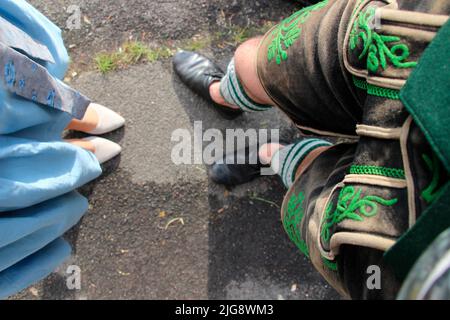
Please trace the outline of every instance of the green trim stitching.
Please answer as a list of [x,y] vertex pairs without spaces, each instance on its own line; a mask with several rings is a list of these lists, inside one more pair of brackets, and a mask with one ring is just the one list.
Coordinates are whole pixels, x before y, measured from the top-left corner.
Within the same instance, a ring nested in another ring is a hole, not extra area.
[[369,95],[376,96],[393,100],[399,100],[400,98],[400,91],[398,90],[387,88],[380,87],[370,84],[368,84],[367,92]]
[[307,21],[311,14],[313,12],[323,8],[329,4],[329,0],[324,0],[316,4],[302,9],[284,20],[272,31],[271,35],[273,38],[268,48],[268,61],[271,62],[275,58],[276,63],[280,65],[282,61],[286,61],[288,57],[287,49],[293,45],[300,36],[302,30],[300,26]]
[[369,175],[385,176],[386,177],[400,179],[405,179],[405,171],[401,169],[391,168],[376,166],[357,165],[353,165],[350,169],[350,174]]
[[437,156],[433,153],[433,157],[431,158],[427,155],[423,153],[422,157],[425,162],[427,167],[432,173],[432,180],[429,185],[429,186],[424,189],[421,194],[422,198],[429,204],[433,203],[441,194],[444,188],[438,188],[440,180],[441,172],[441,165],[439,160]]
[[287,208],[285,212],[283,221],[283,225],[290,239],[298,248],[305,256],[309,258],[309,251],[306,242],[302,238],[300,230],[301,223],[303,219],[304,215],[303,203],[305,199],[303,192],[300,192],[297,197],[294,193],[291,197],[288,202]]
[[363,90],[367,91],[368,84],[365,80],[357,78],[358,77],[353,76],[353,82],[356,87]]
[[364,217],[370,218],[378,214],[378,204],[385,206],[392,206],[398,202],[397,198],[389,200],[384,199],[378,196],[368,195],[370,196],[362,196],[362,188],[358,189],[358,191],[352,186],[347,186],[342,189],[339,196],[337,205],[335,210],[332,211],[333,205],[332,201],[328,206],[325,212],[325,218],[323,222],[321,233],[321,237],[324,242],[328,242],[331,237],[330,229],[335,225],[340,223],[343,221],[348,219],[361,222],[364,221]]
[[358,78],[354,76],[353,77],[353,82],[355,86],[356,87],[362,90],[366,90],[369,95],[380,97],[393,100],[399,100],[400,98],[400,91],[398,90],[387,88],[380,87],[367,83],[367,81]]
[[398,43],[389,47],[390,44],[394,42],[399,42],[402,38],[395,36],[391,36],[381,35],[374,31],[370,25],[375,16],[376,9],[374,7],[370,7],[365,11],[361,11],[358,17],[355,21],[350,34],[350,48],[353,52],[356,48],[361,38],[363,45],[363,49],[359,57],[359,61],[366,57],[367,63],[367,69],[375,73],[381,67],[384,71],[387,67],[388,60],[395,68],[412,68],[417,66],[418,62],[414,61],[407,61],[410,55],[409,47],[403,43]]

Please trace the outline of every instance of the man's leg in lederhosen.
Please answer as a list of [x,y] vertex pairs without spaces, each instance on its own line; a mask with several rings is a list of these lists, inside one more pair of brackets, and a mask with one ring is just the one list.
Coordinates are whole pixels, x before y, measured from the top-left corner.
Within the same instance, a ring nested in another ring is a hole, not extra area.
[[[415,1],[416,7],[405,1],[325,0],[295,13],[268,32],[262,40],[249,45],[247,51],[251,62],[256,60],[256,65],[249,63],[240,64],[236,56],[225,74],[208,83],[208,97],[221,105],[236,106],[245,111],[262,111],[270,105],[275,105],[288,115],[303,133],[354,139],[360,142],[332,146],[323,140],[308,139],[289,146],[277,145],[266,151],[274,170],[279,173],[289,190],[282,209],[283,223],[290,238],[330,283],[344,295],[355,297],[393,297],[399,285],[383,263],[383,254],[406,229],[413,219],[408,216],[408,200],[410,189],[405,178],[408,146],[400,147],[401,132],[415,134],[413,149],[424,145],[424,141],[416,131],[398,98],[399,83],[405,80],[435,31],[440,19],[433,16],[424,17],[430,26],[420,33],[408,28],[420,17],[406,13],[400,15],[389,10],[414,10],[438,14],[443,7],[436,1],[425,4]],[[366,285],[368,267],[379,267],[383,272],[381,291],[371,291]],[[381,14],[388,22],[374,37],[360,36],[363,32],[373,32],[376,22],[374,12],[381,6],[384,10]],[[235,173],[250,172],[251,166],[239,171],[239,167],[221,164],[218,173],[235,179]],[[394,30],[407,38],[410,46],[405,49],[401,37],[391,34]],[[389,19],[407,23],[405,28],[390,24]],[[261,86],[267,97],[259,94]],[[382,41],[376,45],[367,42]]]
[[[399,98],[399,91],[419,61],[421,55],[449,14],[450,4],[434,1],[424,3],[417,1],[322,1],[325,7],[314,12],[298,13],[285,21],[266,36],[259,51],[258,73],[265,89],[276,105],[289,114],[302,131],[334,135],[359,135],[358,144],[341,144],[330,147],[323,146],[317,157],[303,157],[314,140],[307,140],[279,151],[272,165],[289,188],[282,210],[283,224],[290,238],[311,261],[321,274],[343,295],[358,298],[394,298],[399,287],[399,281],[385,261],[384,255],[409,228],[413,227],[423,210],[435,200],[446,176],[441,173],[439,163],[423,135],[412,120]],[[302,27],[300,35],[292,27],[297,18]]]

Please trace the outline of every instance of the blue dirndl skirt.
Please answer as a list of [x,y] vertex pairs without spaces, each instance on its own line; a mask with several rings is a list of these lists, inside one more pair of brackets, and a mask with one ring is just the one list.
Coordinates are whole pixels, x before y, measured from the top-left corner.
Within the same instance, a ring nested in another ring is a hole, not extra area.
[[[92,153],[62,141],[61,134],[72,118],[71,114],[40,104],[14,94],[0,86],[0,298],[4,298],[15,293],[44,278],[57,268],[71,254],[70,246],[60,237],[68,230],[76,224],[88,209],[88,201],[74,190],[99,176],[102,172],[98,162]],[[0,16],[22,30],[32,38],[47,47],[55,62],[36,61],[42,66],[55,78],[62,79],[67,70],[69,58],[61,36],[61,30],[24,0],[2,0],[0,6]]]

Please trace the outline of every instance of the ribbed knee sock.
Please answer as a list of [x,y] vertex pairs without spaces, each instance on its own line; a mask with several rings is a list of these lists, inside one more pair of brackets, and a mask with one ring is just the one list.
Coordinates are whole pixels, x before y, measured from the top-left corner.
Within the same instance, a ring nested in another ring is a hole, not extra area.
[[228,66],[226,75],[222,79],[220,83],[220,92],[225,101],[232,105],[237,106],[242,110],[246,112],[252,112],[265,111],[272,108],[272,106],[260,104],[251,99],[247,94],[244,89],[240,81],[237,76],[235,69],[235,64],[233,59]]
[[283,182],[287,188],[291,187],[295,181],[295,176],[298,169],[301,164],[310,153],[318,148],[322,147],[331,146],[332,144],[324,140],[318,139],[306,139],[294,144],[285,147],[279,150],[273,157],[271,166],[272,170],[276,173],[281,177]]

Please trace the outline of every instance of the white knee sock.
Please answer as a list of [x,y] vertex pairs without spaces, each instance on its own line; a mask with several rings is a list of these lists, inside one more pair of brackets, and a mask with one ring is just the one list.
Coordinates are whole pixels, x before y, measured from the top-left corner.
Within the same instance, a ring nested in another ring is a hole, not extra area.
[[235,68],[234,58],[230,63],[227,69],[227,73],[220,83],[220,92],[225,101],[232,105],[237,106],[242,110],[246,112],[252,112],[265,111],[273,107],[272,106],[260,104],[254,101],[248,96],[236,74]]
[[276,152],[273,157],[271,166],[272,170],[276,173],[281,177],[283,182],[287,188],[291,187],[295,181],[295,175],[299,167],[305,158],[313,151],[318,148],[326,146],[332,146],[331,143],[324,140],[318,139],[306,139],[294,144],[285,147]]

